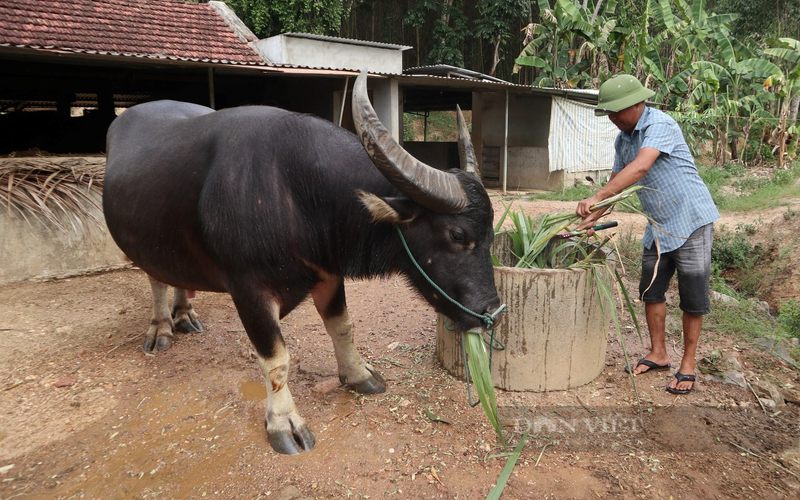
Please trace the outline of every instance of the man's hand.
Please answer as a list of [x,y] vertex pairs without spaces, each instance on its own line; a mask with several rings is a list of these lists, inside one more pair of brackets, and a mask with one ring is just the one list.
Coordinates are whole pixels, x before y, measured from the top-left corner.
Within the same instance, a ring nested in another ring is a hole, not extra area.
[[594,195],[590,197],[580,201],[577,206],[576,210],[576,214],[580,216],[585,219],[592,213],[591,208],[602,200],[598,195]]
[[577,230],[587,229],[587,236],[592,236],[595,232],[591,228],[596,225],[596,221],[606,212],[607,208],[598,209],[593,212],[592,213],[591,208],[603,199],[597,195],[594,195],[579,202],[576,208],[576,213],[584,219],[577,228]]

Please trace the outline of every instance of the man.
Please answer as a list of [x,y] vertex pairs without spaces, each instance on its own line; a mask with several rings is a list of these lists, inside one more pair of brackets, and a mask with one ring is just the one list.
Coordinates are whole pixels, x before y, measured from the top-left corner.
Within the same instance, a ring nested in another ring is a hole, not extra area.
[[639,296],[644,303],[652,350],[631,368],[635,374],[670,369],[670,361],[665,342],[666,292],[673,274],[677,269],[681,309],[683,313],[684,353],[678,370],[666,389],[674,394],[688,394],[694,386],[696,365],[695,356],[704,315],[710,312],[709,287],[713,223],[720,217],[706,186],[698,174],[694,161],[677,122],[661,111],[646,107],[645,100],[653,96],[654,92],[642,86],[639,81],[630,75],[620,74],[606,81],[600,88],[596,116],[607,115],[620,131],[615,142],[615,161],[609,182],[594,195],[579,202],[575,212],[584,219],[578,229],[591,228],[606,210],[590,211],[591,207],[637,183],[644,187],[637,192],[644,212],[653,220],[648,222],[643,239],[642,273],[639,288]]

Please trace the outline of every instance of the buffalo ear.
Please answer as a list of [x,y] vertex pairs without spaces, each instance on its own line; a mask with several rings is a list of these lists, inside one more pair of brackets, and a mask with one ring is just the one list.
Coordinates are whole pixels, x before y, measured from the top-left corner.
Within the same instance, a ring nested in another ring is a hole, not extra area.
[[423,210],[419,205],[408,198],[402,197],[390,197],[382,198],[371,193],[360,191],[358,195],[360,199],[371,215],[371,222],[404,223],[408,223],[415,219]]

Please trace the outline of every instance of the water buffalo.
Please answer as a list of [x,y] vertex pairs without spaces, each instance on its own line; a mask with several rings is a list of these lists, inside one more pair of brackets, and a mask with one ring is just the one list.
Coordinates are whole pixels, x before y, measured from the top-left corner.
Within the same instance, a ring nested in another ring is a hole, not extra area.
[[[474,170],[474,155],[469,137],[462,133],[463,161],[469,169],[444,172],[421,163],[400,147],[379,121],[367,97],[365,72],[355,82],[352,111],[361,137],[317,117],[264,106],[248,106],[217,111],[199,105],[163,100],[134,106],[119,117],[109,127],[103,206],[108,228],[118,246],[149,276],[153,294],[153,315],[144,345],[145,351],[164,350],[172,345],[173,331],[201,331],[203,327],[189,300],[192,289],[230,293],[265,375],[267,391],[266,428],[270,444],[276,452],[292,454],[313,448],[316,440],[297,411],[287,384],[289,355],[281,335],[280,320],[310,294],[333,342],[340,380],[358,393],[383,393],[386,382],[356,351],[346,305],[344,277],[363,278],[402,273],[426,300],[463,330],[481,326],[481,320],[450,302],[425,279],[404,250],[396,227],[400,228],[414,257],[427,275],[448,295],[479,315],[493,312],[499,307],[489,249],[493,237],[491,201]],[[168,285],[176,288],[171,310],[168,303]]]

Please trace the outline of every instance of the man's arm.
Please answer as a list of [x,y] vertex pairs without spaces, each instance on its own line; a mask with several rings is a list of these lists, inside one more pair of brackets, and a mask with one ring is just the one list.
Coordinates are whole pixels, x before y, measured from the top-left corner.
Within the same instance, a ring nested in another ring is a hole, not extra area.
[[644,177],[662,152],[653,148],[645,147],[640,150],[635,159],[619,172],[611,175],[609,182],[592,196],[579,202],[575,212],[584,219],[578,229],[584,229],[592,227],[599,218],[605,213],[606,209],[601,209],[591,213],[590,208],[604,200],[618,194],[634,184]]

